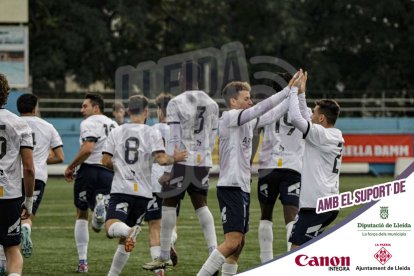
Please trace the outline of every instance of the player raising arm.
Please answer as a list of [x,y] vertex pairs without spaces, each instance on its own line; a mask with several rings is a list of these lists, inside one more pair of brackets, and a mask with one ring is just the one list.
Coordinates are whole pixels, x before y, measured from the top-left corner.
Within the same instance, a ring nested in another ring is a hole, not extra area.
[[286,101],[281,104],[289,94],[288,88],[262,101],[253,107],[250,95],[250,85],[245,82],[235,81],[226,85],[222,93],[229,110],[222,113],[219,124],[219,138],[220,172],[217,188],[217,194],[225,236],[225,240],[210,255],[197,275],[202,276],[213,275],[222,267],[222,275],[232,275],[237,273],[237,261],[244,245],[245,235],[249,229],[250,183],[251,178],[250,165],[252,146],[253,129],[258,126],[265,125],[280,118],[287,110]]
[[[337,217],[339,211],[334,211],[318,214],[316,212],[317,199],[339,193],[339,175],[342,156],[342,149],[344,142],[341,131],[334,126],[340,111],[340,108],[336,101],[329,99],[317,100],[310,121],[305,119],[300,111],[297,88],[292,87],[289,102],[289,115],[293,125],[301,131],[305,140],[305,148],[303,160],[303,168],[301,176],[301,189],[298,219],[294,225],[290,239],[293,248],[301,245],[313,238],[322,233],[327,226]],[[301,70],[296,76],[295,83],[299,83],[306,82],[306,78]]]

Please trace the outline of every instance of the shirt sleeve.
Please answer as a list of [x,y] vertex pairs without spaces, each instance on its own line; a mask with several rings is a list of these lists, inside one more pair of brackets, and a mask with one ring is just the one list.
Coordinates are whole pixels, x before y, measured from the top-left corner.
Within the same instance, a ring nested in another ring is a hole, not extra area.
[[98,141],[99,137],[98,129],[94,125],[89,122],[85,120],[85,121],[82,122],[80,128],[80,137],[82,141],[83,142],[87,141],[96,142]]
[[167,122],[169,125],[172,124],[180,124],[180,121],[178,109],[176,102],[174,99],[170,101],[167,106]]
[[160,131],[158,130],[153,128],[150,134],[151,150],[153,153],[159,151],[165,151],[165,149],[163,139]]
[[289,88],[287,87],[281,91],[265,99],[254,106],[244,110],[240,113],[238,120],[238,124],[239,126],[251,121],[252,120],[259,117],[264,114],[268,111],[275,107],[279,104],[286,98],[289,96]]
[[210,150],[213,151],[216,139],[217,132],[218,128],[219,114],[219,109],[217,104],[216,103],[215,109],[216,109],[213,115],[214,116],[212,122],[212,128],[210,132],[209,138],[209,142]]
[[114,136],[116,132],[117,131],[111,131],[109,134],[109,135],[105,141],[104,147],[103,148],[102,153],[105,153],[110,155],[113,156],[115,152],[115,141]]
[[52,137],[50,147],[53,149],[64,146],[61,138],[59,134],[56,129],[52,126],[51,128],[52,132]]
[[302,94],[298,94],[298,96],[300,112],[302,116],[305,120],[310,121],[311,119],[310,114],[311,116],[311,112],[308,111],[310,110],[307,106],[306,100],[306,96],[305,93],[300,93]]
[[310,124],[310,128],[307,137],[306,135],[306,140],[311,143],[315,145],[324,145],[326,144],[328,139],[327,140],[326,130],[323,126],[316,124]]
[[296,92],[298,91],[297,87],[293,87],[292,86],[291,91],[289,98],[289,110],[288,114],[292,124],[304,134],[303,137],[304,138],[306,137],[309,131],[310,126],[310,122],[303,118],[299,107],[298,93]]
[[283,102],[278,105],[260,117],[258,122],[256,128],[259,128],[272,123],[278,120],[288,111],[289,103],[288,99],[284,99]]
[[23,148],[29,148],[33,149],[33,138],[32,131],[28,124],[27,123],[23,121],[20,136],[20,147]]

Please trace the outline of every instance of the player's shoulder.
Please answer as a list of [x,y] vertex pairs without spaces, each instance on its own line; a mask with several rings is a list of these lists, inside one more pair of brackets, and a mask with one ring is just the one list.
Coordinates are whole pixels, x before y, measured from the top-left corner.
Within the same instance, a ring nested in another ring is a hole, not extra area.
[[18,129],[29,127],[28,123],[23,119],[15,114],[5,109],[1,109],[1,113],[0,114],[3,120],[1,122],[7,126],[12,127],[13,129],[20,130]]
[[43,119],[36,116],[25,116],[21,118],[27,119],[25,120],[30,124],[35,124],[40,127],[42,128],[46,128],[50,129],[55,127],[50,123]]

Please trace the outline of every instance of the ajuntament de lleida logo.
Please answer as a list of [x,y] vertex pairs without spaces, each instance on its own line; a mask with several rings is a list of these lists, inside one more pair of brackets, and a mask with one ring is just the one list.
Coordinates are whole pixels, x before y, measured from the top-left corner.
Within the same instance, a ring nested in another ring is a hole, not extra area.
[[386,207],[380,207],[380,217],[383,219],[387,219],[389,215],[388,210],[388,206]]

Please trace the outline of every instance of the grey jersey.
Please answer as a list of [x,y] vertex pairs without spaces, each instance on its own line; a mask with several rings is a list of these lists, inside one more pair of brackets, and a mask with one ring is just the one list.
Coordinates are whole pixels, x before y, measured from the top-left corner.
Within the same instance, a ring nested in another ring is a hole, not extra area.
[[[216,131],[218,127],[218,121],[219,109],[217,103],[213,100],[203,91],[186,91],[170,101],[167,108],[167,121],[171,128],[171,133],[170,140],[167,145],[168,149],[168,154],[172,155],[176,143],[180,144],[180,149],[186,149],[188,152],[187,160],[179,163],[190,166],[199,166],[212,167],[212,145],[214,145]],[[176,127],[172,125],[180,125],[179,133],[172,132]]]
[[0,199],[5,199],[18,198],[22,196],[22,177],[20,149],[24,147],[33,148],[32,131],[24,120],[5,109],[0,109]]
[[83,162],[89,164],[101,164],[102,152],[105,141],[111,130],[118,126],[116,122],[104,115],[92,115],[87,118],[81,122],[80,129],[80,142],[81,146],[84,141],[89,141],[96,142],[92,154]]
[[42,181],[46,183],[48,178],[47,169],[47,159],[49,155],[50,149],[54,149],[58,147],[62,147],[63,145],[61,138],[56,130],[53,125],[49,123],[42,119],[35,116],[22,116],[21,118],[27,122],[31,129],[33,133],[33,143],[34,145],[33,156],[35,167],[35,178]]
[[141,124],[128,123],[122,125],[111,132],[106,142],[103,152],[112,155],[112,159],[114,170],[114,176],[112,184],[111,193],[120,193],[140,196],[148,198],[152,198],[152,194],[151,171],[154,160],[153,153],[159,151],[165,151],[163,141],[159,131],[147,125]]

